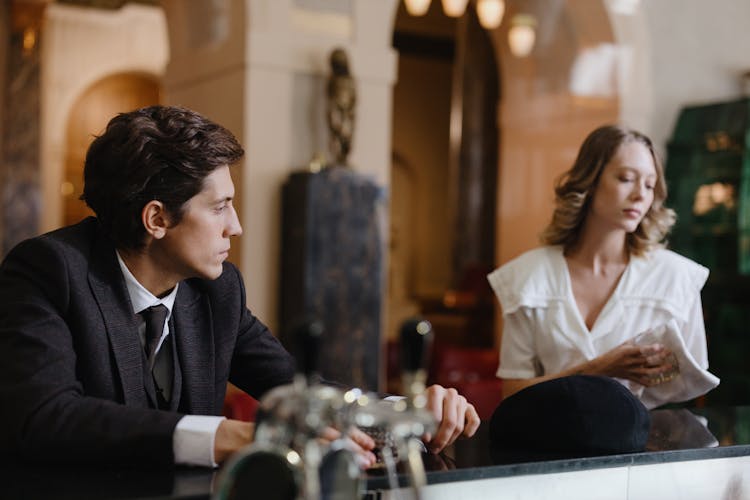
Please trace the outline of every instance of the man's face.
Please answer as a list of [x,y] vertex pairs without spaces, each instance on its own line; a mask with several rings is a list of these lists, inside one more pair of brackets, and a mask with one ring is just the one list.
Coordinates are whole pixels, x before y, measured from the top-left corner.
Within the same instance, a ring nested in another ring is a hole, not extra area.
[[180,279],[195,277],[207,279],[216,279],[222,274],[222,262],[227,258],[230,247],[230,237],[240,235],[242,229],[232,202],[234,195],[234,187],[228,166],[218,168],[205,178],[203,189],[186,203],[183,216],[179,223],[168,228],[165,235],[158,243],[164,266],[169,266],[169,274],[175,275]]

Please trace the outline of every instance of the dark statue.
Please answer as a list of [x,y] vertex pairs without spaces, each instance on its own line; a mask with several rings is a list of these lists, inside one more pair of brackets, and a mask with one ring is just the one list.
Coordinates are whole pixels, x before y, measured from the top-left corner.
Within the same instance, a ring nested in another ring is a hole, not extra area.
[[346,165],[348,155],[350,151],[354,126],[356,95],[355,82],[350,72],[348,58],[346,53],[342,48],[337,48],[332,51],[330,58],[331,72],[327,86],[327,116],[330,133],[330,149],[333,159],[333,165]]

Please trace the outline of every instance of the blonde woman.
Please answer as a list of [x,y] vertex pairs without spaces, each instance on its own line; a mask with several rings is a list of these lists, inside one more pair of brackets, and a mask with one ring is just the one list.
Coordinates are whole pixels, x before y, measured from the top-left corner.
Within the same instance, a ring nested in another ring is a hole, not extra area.
[[[693,379],[682,376],[682,387],[669,383],[692,366],[698,379],[714,378],[706,370],[708,362],[700,293],[709,273],[705,267],[664,248],[664,240],[675,220],[674,211],[663,206],[667,193],[663,170],[649,138],[635,131],[612,125],[598,128],[585,139],[573,167],[560,178],[556,187],[556,206],[551,222],[541,236],[544,246],[525,253],[487,276],[502,306],[504,323],[498,376],[502,378],[504,398],[538,382],[575,374],[603,375],[618,378],[649,407],[694,397],[708,388],[683,387]],[[635,336],[655,328],[662,333],[642,342]]]

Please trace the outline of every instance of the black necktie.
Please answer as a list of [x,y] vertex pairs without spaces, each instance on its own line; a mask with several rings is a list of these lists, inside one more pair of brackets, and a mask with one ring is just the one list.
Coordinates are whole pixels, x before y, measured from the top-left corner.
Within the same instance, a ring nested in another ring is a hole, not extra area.
[[159,409],[165,410],[169,409],[169,403],[165,398],[163,392],[156,379],[153,373],[156,355],[156,350],[164,329],[165,321],[168,314],[168,308],[162,304],[147,308],[140,313],[144,319],[146,324],[145,337],[146,342],[144,348],[147,356],[148,370],[151,375],[156,393],[157,405]]
[[146,325],[145,336],[146,342],[144,346],[150,371],[153,369],[156,355],[156,350],[164,329],[165,322],[168,312],[167,307],[161,304],[147,308],[140,313],[145,320]]

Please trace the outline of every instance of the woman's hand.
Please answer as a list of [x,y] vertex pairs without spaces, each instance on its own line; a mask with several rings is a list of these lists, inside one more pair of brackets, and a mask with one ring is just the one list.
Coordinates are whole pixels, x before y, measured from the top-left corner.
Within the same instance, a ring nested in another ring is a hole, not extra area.
[[590,370],[586,373],[605,375],[630,380],[645,386],[653,386],[666,381],[664,376],[675,370],[672,353],[669,349],[658,343],[640,346],[630,342],[626,342],[589,362]]
[[648,387],[657,385],[672,380],[678,369],[674,364],[674,358],[671,351],[662,345],[657,343],[646,345],[636,345],[632,341],[628,341],[594,359],[566,369],[560,372],[527,379],[503,379],[503,398],[506,398],[525,388],[535,384],[556,378],[575,375],[602,375],[629,380]]

